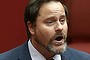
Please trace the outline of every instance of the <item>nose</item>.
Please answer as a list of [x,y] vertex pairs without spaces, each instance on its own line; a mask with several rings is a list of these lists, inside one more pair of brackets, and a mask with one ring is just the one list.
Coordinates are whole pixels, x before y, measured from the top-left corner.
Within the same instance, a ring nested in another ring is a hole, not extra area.
[[62,31],[63,29],[63,25],[59,22],[61,21],[57,22],[55,30],[56,33],[57,31],[57,33]]

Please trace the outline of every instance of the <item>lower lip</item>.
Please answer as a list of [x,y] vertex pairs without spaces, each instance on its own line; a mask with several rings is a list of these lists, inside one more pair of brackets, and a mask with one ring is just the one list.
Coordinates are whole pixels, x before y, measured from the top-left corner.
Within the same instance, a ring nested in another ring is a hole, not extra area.
[[64,39],[63,39],[59,41],[55,40],[53,42],[54,45],[59,46],[63,45],[64,43]]

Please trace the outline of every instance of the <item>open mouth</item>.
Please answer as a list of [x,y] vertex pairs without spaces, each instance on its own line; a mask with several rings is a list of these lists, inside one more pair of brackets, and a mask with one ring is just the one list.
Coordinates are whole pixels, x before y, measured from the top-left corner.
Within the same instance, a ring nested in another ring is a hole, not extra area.
[[60,41],[63,39],[63,36],[59,36],[55,38],[55,40]]

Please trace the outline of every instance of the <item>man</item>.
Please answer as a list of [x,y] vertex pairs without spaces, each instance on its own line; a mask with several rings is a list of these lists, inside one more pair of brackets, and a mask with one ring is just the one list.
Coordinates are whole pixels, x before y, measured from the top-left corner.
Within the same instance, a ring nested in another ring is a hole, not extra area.
[[52,59],[57,60],[90,60],[90,55],[84,52],[79,51],[71,48],[67,47],[67,41],[66,41],[68,29],[67,22],[67,17],[66,19],[67,14],[67,10],[65,6],[62,1],[58,0],[30,0],[30,1],[27,6],[25,12],[25,21],[28,34],[28,36],[29,40],[25,43],[22,45],[7,52],[1,54],[0,56],[0,60],[48,60]]

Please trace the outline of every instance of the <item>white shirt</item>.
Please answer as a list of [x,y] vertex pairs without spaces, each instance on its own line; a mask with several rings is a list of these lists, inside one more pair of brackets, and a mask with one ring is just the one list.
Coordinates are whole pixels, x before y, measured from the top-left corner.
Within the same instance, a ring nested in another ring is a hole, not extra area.
[[[41,53],[37,51],[31,43],[30,39],[28,42],[28,46],[29,50],[32,60],[46,60],[46,59]],[[61,58],[60,54],[56,55],[52,58],[55,60],[61,60]]]

